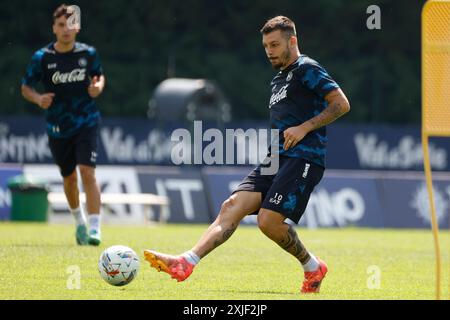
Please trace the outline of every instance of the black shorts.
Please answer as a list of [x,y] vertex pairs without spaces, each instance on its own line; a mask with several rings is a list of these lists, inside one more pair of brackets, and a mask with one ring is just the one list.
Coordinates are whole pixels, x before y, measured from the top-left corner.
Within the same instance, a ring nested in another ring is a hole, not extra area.
[[63,177],[70,176],[76,168],[76,166],[80,164],[95,167],[97,158],[98,132],[98,126],[84,128],[74,136],[67,138],[55,138],[49,137],[49,146],[55,162],[58,166]]
[[[255,168],[241,183],[233,193],[240,191],[260,192],[262,196],[262,201],[261,208],[272,210],[279,213],[293,221],[298,223],[305,210],[311,194],[315,186],[319,183],[323,176],[324,171],[323,167],[300,158],[296,158],[280,156],[279,161],[279,168],[276,174],[270,175],[261,175],[261,165]],[[259,212],[255,212],[251,214],[256,214]]]

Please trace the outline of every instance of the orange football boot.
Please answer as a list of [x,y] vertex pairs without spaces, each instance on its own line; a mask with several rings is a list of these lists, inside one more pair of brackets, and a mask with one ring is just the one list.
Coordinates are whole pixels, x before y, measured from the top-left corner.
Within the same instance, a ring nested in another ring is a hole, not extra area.
[[319,260],[319,267],[316,271],[310,272],[304,272],[304,275],[305,279],[302,286],[301,291],[303,293],[319,293],[321,284],[328,270],[326,263],[319,258],[317,257],[318,262]]
[[152,267],[158,270],[158,272],[162,271],[168,273],[171,277],[179,282],[183,281],[188,278],[191,274],[195,266],[186,261],[184,257],[178,256],[174,256],[165,254],[150,250],[145,250],[144,255],[145,259],[149,262]]

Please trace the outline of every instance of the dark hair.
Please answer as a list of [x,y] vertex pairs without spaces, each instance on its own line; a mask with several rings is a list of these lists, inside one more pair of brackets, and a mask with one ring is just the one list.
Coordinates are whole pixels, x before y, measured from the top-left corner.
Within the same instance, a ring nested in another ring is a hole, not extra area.
[[260,31],[260,33],[264,35],[272,32],[276,30],[281,30],[287,38],[291,37],[292,36],[296,36],[296,30],[294,22],[290,19],[284,16],[276,16],[276,17],[269,19],[264,25]]
[[68,13],[67,8],[68,10],[68,5],[64,4],[63,4],[56,8],[56,9],[53,14],[53,22],[57,19],[63,16],[64,16],[67,18],[71,16],[72,14],[73,13]]

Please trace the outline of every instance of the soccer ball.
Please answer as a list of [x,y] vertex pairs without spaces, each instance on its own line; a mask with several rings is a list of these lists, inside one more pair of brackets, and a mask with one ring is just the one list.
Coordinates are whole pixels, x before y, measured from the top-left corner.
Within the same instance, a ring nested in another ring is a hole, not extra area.
[[101,277],[108,283],[115,286],[122,286],[130,283],[137,275],[139,268],[139,259],[135,252],[131,248],[120,245],[112,246],[103,251],[99,259],[98,268]]

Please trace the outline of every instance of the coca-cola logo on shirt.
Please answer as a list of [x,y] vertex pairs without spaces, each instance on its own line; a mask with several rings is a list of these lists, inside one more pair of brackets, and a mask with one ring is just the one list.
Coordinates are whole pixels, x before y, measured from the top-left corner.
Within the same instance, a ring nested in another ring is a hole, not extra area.
[[52,81],[55,85],[57,84],[64,83],[81,82],[85,80],[86,74],[86,69],[84,69],[78,68],[66,73],[61,73],[58,71],[54,73],[52,77]]

